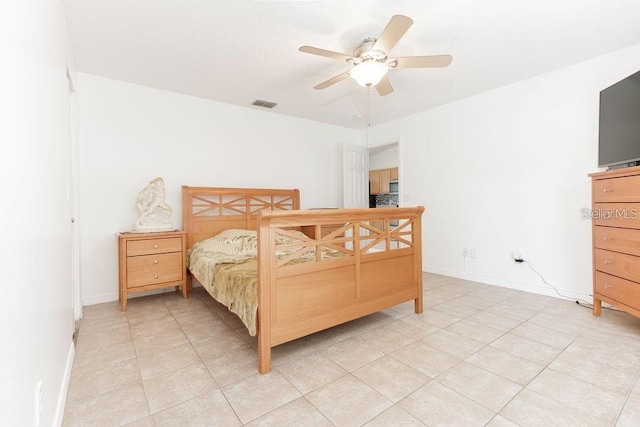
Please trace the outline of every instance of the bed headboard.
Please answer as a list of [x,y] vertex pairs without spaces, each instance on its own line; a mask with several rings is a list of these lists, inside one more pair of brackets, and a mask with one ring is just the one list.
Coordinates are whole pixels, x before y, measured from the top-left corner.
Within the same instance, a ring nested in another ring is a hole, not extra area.
[[255,230],[257,228],[256,221],[258,211],[265,208],[276,210],[300,210],[300,198],[298,189],[267,189],[196,187],[182,186],[183,230],[187,232],[187,249],[196,242],[213,236],[226,229],[234,228]]

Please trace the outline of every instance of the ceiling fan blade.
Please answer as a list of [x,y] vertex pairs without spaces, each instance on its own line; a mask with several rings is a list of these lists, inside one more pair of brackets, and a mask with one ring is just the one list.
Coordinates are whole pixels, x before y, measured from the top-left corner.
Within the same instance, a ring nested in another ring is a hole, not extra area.
[[303,46],[299,48],[299,51],[306,53],[327,57],[333,59],[348,61],[349,60],[353,60],[353,57],[345,54],[331,51],[310,46]]
[[389,94],[393,92],[394,90],[387,76],[385,76],[387,75],[383,76],[381,80],[375,87],[381,97]]
[[[452,61],[452,55],[435,55],[433,56],[422,56],[400,57],[392,59],[388,63],[391,68],[421,68],[444,67],[448,66]],[[396,63],[395,67],[391,65],[394,61]]]
[[345,72],[343,73],[338,75],[326,81],[315,86],[314,85],[314,89],[320,90],[328,87],[332,85],[348,78],[349,76],[349,72]]
[[387,53],[392,49],[413,23],[412,19],[406,16],[400,15],[394,15],[391,19],[374,45],[373,50],[378,50]]

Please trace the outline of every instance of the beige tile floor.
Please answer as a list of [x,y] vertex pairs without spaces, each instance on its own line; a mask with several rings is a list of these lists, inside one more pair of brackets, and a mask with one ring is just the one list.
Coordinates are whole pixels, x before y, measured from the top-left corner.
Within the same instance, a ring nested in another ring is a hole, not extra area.
[[238,319],[197,287],[186,301],[174,293],[130,299],[126,313],[120,312],[118,303],[87,306],[81,323],[63,426],[205,426],[400,426],[444,425],[535,426],[639,426],[640,418],[640,319],[619,311],[605,310],[600,318],[593,317],[590,310],[573,302],[425,273],[425,312],[416,316],[410,302],[275,348],[272,372],[264,376],[257,373],[256,339],[250,337]]

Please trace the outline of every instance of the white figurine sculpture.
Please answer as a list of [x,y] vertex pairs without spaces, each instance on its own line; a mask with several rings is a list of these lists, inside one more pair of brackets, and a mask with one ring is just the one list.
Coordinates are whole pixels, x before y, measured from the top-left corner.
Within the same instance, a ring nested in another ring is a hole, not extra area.
[[132,231],[137,233],[170,231],[174,229],[169,220],[169,218],[173,210],[169,205],[164,202],[165,195],[164,182],[161,177],[157,177],[150,182],[138,195],[136,201],[136,207],[140,210],[141,214],[135,224]]

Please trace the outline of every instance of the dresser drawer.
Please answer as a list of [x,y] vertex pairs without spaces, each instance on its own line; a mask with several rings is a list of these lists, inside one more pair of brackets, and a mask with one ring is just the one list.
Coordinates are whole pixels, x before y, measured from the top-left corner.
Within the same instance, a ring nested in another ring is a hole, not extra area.
[[640,229],[640,203],[597,203],[593,205],[595,210],[592,212],[593,224],[599,226],[604,226],[626,228]]
[[596,272],[595,279],[595,292],[599,294],[617,301],[636,309],[640,309],[640,284],[627,280],[600,272]]
[[594,229],[594,245],[596,248],[625,253],[631,255],[640,256],[640,230],[599,226],[595,226]]
[[143,240],[131,240],[127,242],[127,248],[126,250],[127,256],[132,256],[170,252],[178,252],[182,250],[182,239],[178,237],[174,238],[147,239]]
[[595,203],[608,202],[640,202],[640,175],[631,176],[605,179],[594,180],[593,185],[593,200]]
[[610,274],[618,277],[640,281],[640,257],[615,252],[601,249],[595,249],[595,270]]
[[142,256],[128,257],[127,262],[127,276],[128,278],[127,287],[132,288],[166,282],[182,280],[184,270],[182,262],[183,258],[181,252],[174,253],[147,255]]

